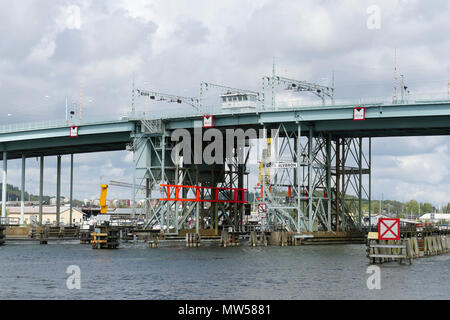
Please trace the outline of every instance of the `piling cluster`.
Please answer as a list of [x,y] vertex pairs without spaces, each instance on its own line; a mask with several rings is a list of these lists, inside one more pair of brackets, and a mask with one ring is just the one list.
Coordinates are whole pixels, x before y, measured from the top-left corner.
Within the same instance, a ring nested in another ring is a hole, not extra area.
[[93,249],[114,249],[118,248],[119,244],[119,230],[115,228],[107,226],[97,226],[92,234],[92,238],[91,243]]
[[186,246],[189,247],[200,247],[200,243],[201,239],[200,234],[196,233],[186,233]]
[[397,261],[401,264],[405,264],[407,260],[411,264],[413,263],[413,259],[429,256],[444,254],[450,252],[450,237],[446,234],[442,234],[434,235],[431,233],[428,235],[425,233],[418,236],[405,237],[399,240],[375,240],[377,239],[368,240],[367,245],[367,256],[369,259],[371,264],[379,264],[392,261]]

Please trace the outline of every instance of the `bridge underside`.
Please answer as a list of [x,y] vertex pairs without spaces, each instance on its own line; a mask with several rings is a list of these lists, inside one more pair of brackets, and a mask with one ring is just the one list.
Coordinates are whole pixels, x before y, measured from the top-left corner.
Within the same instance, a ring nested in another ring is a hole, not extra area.
[[0,159],[3,160],[3,151],[7,151],[7,155],[8,159],[20,159],[24,154],[27,158],[31,157],[46,156],[54,156],[68,154],[124,150],[126,149],[126,145],[130,143],[130,133],[111,133],[113,134],[93,135],[84,135],[76,138],[62,137],[39,139],[39,141],[23,141],[11,142],[0,144]]

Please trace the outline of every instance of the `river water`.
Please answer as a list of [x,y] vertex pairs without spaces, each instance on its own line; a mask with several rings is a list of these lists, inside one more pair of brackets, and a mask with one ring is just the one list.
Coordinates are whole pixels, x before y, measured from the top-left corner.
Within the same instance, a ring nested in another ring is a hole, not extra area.
[[[413,265],[400,265],[394,262],[381,265],[381,290],[369,290],[366,286],[368,261],[364,245],[321,245],[290,247],[249,247],[243,244],[239,247],[222,248],[215,244],[204,244],[199,248],[186,248],[183,243],[163,243],[159,249],[148,249],[144,243],[133,244],[126,243],[116,250],[94,250],[88,245],[80,245],[78,241],[49,242],[47,246],[31,242],[8,242],[0,248],[0,299],[232,299],[437,299],[450,299],[450,254],[414,260]],[[80,268],[81,289],[68,289],[66,283],[68,276],[67,267],[74,264]]]

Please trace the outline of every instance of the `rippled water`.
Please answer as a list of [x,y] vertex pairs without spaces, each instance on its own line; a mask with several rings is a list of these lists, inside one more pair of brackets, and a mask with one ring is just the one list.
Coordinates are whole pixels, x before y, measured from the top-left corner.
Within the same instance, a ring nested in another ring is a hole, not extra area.
[[[51,242],[47,245],[27,242],[9,242],[0,248],[0,299],[7,299],[450,299],[450,254],[415,260],[413,266],[390,263],[381,265],[381,290],[369,290],[366,285],[368,260],[365,256],[364,245],[322,245],[291,247],[249,247],[245,246],[221,248],[214,244],[205,244],[199,248],[186,248],[182,243],[165,245],[158,249],[148,249],[145,244],[122,244],[119,250],[94,250],[88,245],[81,245],[75,242]],[[78,265],[81,270],[81,290],[70,290],[66,288],[67,270],[68,265]]]

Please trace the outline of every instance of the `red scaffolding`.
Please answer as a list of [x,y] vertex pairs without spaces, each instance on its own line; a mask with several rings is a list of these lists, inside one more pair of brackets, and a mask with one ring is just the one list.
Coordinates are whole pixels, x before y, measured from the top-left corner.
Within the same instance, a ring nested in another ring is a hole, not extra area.
[[[207,202],[230,203],[249,203],[245,200],[246,198],[246,194],[247,189],[243,188],[233,188],[211,187],[196,186],[176,185],[161,184],[160,186],[166,188],[166,197],[159,200],[164,201],[177,201],[200,202]],[[195,188],[195,198],[180,198],[180,189],[188,189],[188,191]],[[201,199],[201,189],[206,190],[210,190],[211,199]],[[223,194],[231,192],[232,196],[232,200],[227,200],[219,199],[219,194],[222,193]],[[176,188],[174,193],[172,188]],[[175,197],[171,197],[172,194]]]

